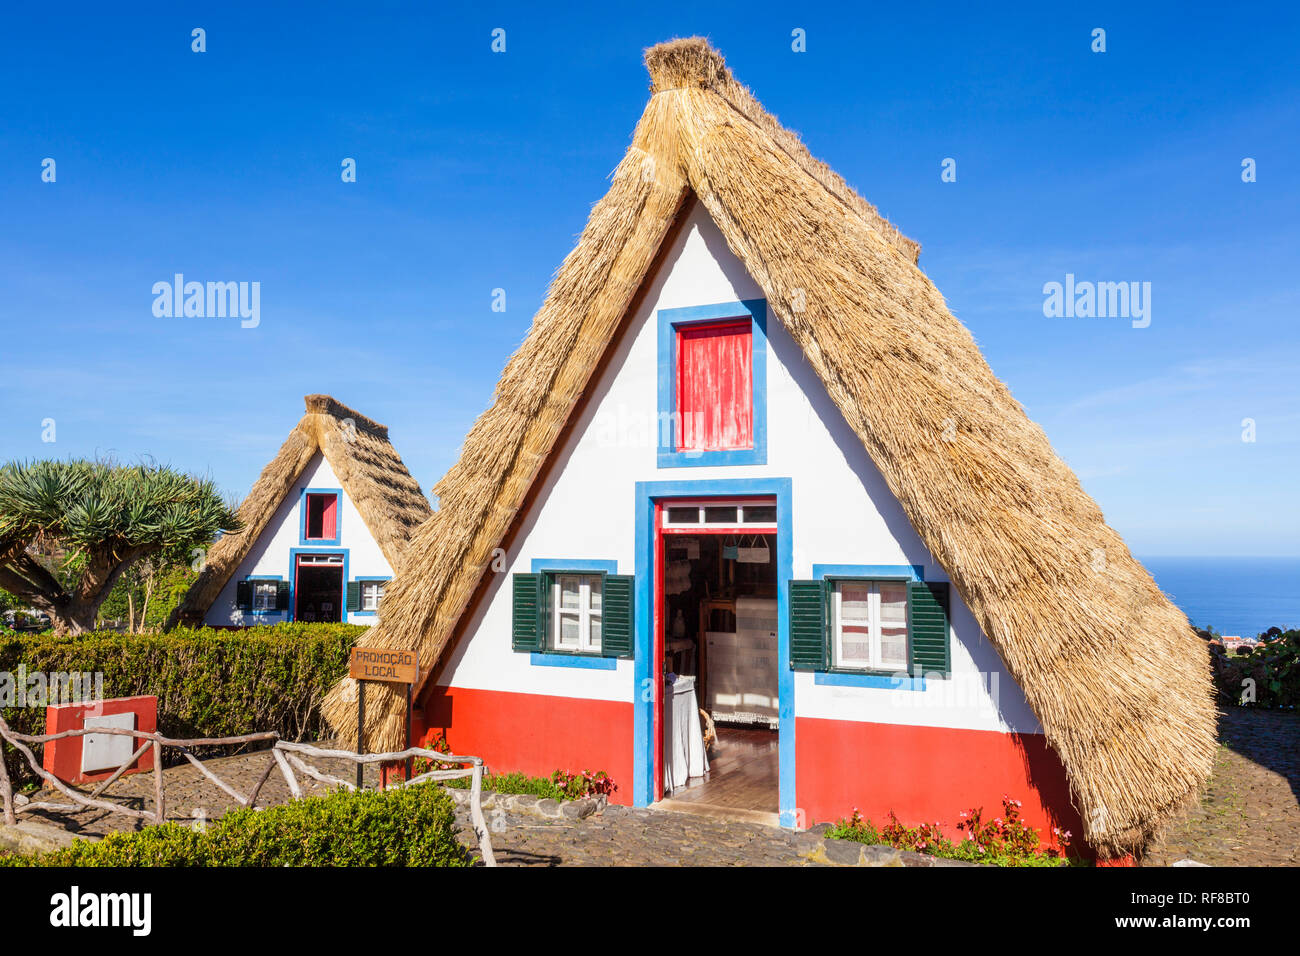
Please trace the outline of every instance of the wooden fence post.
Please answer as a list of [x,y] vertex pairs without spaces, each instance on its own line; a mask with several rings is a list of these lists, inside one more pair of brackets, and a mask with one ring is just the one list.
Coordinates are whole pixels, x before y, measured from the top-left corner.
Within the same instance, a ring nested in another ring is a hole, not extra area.
[[3,746],[0,746],[0,798],[3,802],[3,815],[4,823],[11,826],[16,824],[16,816],[13,806],[13,793],[11,781],[4,760]]
[[153,745],[155,797],[156,809],[156,822],[161,825],[166,821],[166,811],[163,774],[162,745],[159,740],[155,738]]

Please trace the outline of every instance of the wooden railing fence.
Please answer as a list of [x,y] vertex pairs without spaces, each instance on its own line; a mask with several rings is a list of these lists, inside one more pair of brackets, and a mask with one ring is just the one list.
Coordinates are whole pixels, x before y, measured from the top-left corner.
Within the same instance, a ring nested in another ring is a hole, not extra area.
[[[318,770],[303,758],[340,760],[362,765],[404,761],[410,758],[425,758],[434,763],[457,763],[463,767],[431,770],[403,781],[396,786],[410,786],[428,781],[470,778],[470,815],[484,865],[494,867],[496,863],[481,800],[484,765],[481,757],[444,754],[424,748],[410,748],[399,752],[376,754],[359,754],[282,740],[276,732],[263,732],[223,738],[173,739],[155,732],[103,727],[80,729],[45,735],[26,735],[13,730],[0,717],[0,740],[16,748],[43,781],[74,802],[70,804],[17,799],[0,749],[0,797],[5,825],[15,825],[19,814],[40,810],[63,812],[96,809],[156,824],[166,821],[165,777],[162,758],[164,748],[176,748],[207,779],[243,807],[253,807],[270,774],[278,767],[295,801],[304,797],[296,772],[331,786],[355,790],[356,784]],[[88,734],[130,736],[143,742],[109,778],[99,783],[88,795],[74,789],[45,769],[30,747],[63,738]],[[193,754],[193,747],[245,745],[270,742],[269,761],[250,792],[244,795],[228,784]],[[152,813],[99,798],[152,747],[153,754],[154,806]]]

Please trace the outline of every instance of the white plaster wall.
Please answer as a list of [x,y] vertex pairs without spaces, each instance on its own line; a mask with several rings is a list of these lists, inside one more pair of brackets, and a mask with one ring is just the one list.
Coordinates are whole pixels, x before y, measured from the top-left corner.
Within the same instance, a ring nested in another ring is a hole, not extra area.
[[[310,549],[311,545],[300,544],[300,491],[305,488],[336,489],[343,488],[328,462],[319,451],[308,464],[230,580],[220,593],[205,617],[205,623],[212,625],[247,625],[276,623],[289,619],[289,612],[276,612],[257,615],[240,611],[236,604],[236,583],[248,576],[271,575],[289,580],[291,576],[290,550],[294,548]],[[321,546],[321,551],[348,550],[347,574],[348,581],[360,577],[391,577],[392,571],[381,550],[345,490],[341,497],[341,533],[339,546]],[[376,617],[345,612],[344,620],[360,624],[373,624]]]
[[[701,206],[697,205],[675,243],[559,456],[487,594],[474,613],[439,682],[450,686],[627,701],[634,700],[633,662],[619,661],[615,672],[532,666],[529,655],[511,651],[511,573],[530,571],[533,559],[616,559],[620,574],[635,571],[634,485],[637,481],[769,477],[792,478],[794,576],[811,578],[813,564],[921,564],[927,580],[946,580],[864,449],[777,318],[769,313],[767,325],[768,464],[659,469],[656,450],[658,310],[764,297]],[[1038,731],[1038,723],[970,613],[953,591],[952,681],[929,681],[924,692],[816,685],[812,673],[795,675],[797,716],[996,730]]]

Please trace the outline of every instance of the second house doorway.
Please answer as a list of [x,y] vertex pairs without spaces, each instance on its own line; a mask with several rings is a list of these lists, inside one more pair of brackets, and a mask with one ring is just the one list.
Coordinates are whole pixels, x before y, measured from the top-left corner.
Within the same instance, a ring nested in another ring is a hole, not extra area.
[[342,622],[345,597],[344,584],[345,557],[340,553],[303,553],[297,555],[294,572],[294,620],[313,622]]

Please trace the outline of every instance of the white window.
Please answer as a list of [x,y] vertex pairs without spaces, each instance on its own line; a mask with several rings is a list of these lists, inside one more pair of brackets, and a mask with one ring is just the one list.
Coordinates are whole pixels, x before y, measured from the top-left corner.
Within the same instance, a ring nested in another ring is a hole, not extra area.
[[776,527],[777,521],[775,498],[756,500],[740,500],[710,499],[698,501],[673,500],[665,505],[662,524],[667,528],[696,527],[726,528],[755,525]]
[[552,585],[552,647],[556,650],[584,653],[597,653],[601,651],[602,575],[557,574]]
[[252,610],[258,612],[275,611],[277,607],[277,602],[279,582],[272,580],[267,581],[253,581]]
[[361,586],[361,611],[376,611],[384,594],[385,581],[362,581]]
[[833,597],[835,666],[896,672],[905,671],[909,667],[907,585],[903,582],[844,580],[836,583]]

